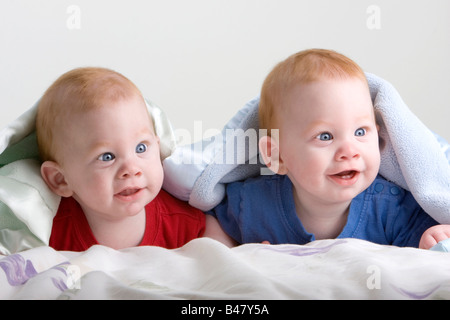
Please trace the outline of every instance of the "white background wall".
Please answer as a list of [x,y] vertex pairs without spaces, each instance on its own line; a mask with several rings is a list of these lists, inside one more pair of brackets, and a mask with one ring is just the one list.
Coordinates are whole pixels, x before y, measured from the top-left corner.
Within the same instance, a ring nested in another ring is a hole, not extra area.
[[117,70],[135,82],[144,94],[163,108],[176,128],[185,128],[193,133],[195,121],[201,120],[203,131],[221,128],[236,111],[259,92],[263,80],[274,64],[296,51],[313,47],[334,49],[349,56],[362,66],[364,70],[378,75],[392,82],[409,106],[431,129],[450,141],[450,104],[448,94],[450,87],[450,1],[444,0],[222,0],[0,0],[0,129],[5,126],[30,107],[59,75],[73,68],[83,66],[102,66]]

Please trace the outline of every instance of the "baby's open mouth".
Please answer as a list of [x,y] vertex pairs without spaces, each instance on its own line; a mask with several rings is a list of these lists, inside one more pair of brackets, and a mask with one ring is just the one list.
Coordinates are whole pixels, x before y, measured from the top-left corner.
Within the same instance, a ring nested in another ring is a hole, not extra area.
[[342,179],[351,179],[359,172],[354,170],[350,170],[348,171],[343,171],[339,173],[335,174],[335,176],[337,176]]
[[123,196],[129,196],[135,194],[141,190],[140,188],[129,188],[131,189],[126,189],[122,191],[119,193],[118,194],[118,195]]
[[356,183],[359,179],[360,172],[356,170],[346,170],[335,174],[330,175],[329,178],[333,181],[339,185],[344,186],[350,186]]

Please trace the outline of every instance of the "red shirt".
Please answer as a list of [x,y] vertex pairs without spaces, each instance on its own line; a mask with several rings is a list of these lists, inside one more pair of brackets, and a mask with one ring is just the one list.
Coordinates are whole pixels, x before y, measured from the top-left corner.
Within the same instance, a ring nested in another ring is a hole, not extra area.
[[[146,213],[146,229],[142,240],[140,246],[150,245],[164,247],[170,249],[180,247],[191,240],[202,236],[205,228],[205,216],[203,212],[191,206],[187,203],[175,198],[163,190],[161,190],[157,197],[145,207]],[[62,198],[56,215],[53,220],[52,230],[49,245],[57,250],[72,251],[84,251],[93,245],[98,244],[93,234],[82,209],[75,199],[71,198]]]

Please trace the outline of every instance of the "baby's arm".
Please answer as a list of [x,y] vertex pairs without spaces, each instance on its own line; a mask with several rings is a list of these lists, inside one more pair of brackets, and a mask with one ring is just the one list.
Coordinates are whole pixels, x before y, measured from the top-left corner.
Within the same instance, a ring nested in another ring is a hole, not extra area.
[[437,225],[432,227],[431,227],[425,231],[421,238],[419,245],[419,248],[424,249],[429,249],[435,245],[439,242],[447,239],[450,238],[450,225]]
[[205,228],[204,237],[208,237],[216,240],[221,242],[227,246],[229,247],[233,247],[239,244],[232,238],[226,234],[220,225],[217,219],[214,217],[208,214],[206,214],[206,224]]

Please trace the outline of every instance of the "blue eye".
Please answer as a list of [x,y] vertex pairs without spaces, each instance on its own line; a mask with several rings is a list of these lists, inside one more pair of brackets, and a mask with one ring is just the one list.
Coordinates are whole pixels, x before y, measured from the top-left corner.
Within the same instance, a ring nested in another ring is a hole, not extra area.
[[360,136],[365,136],[366,132],[367,131],[363,128],[360,128],[355,131],[355,136],[362,137]]
[[317,138],[322,141],[329,141],[333,139],[333,135],[331,133],[327,132],[324,132],[320,134],[315,138]]
[[105,153],[99,156],[98,160],[107,162],[110,161],[111,161],[115,159],[115,155],[111,153],[107,152],[108,153]]
[[143,153],[147,151],[147,145],[143,143],[141,143],[137,145],[136,148],[136,153]]

